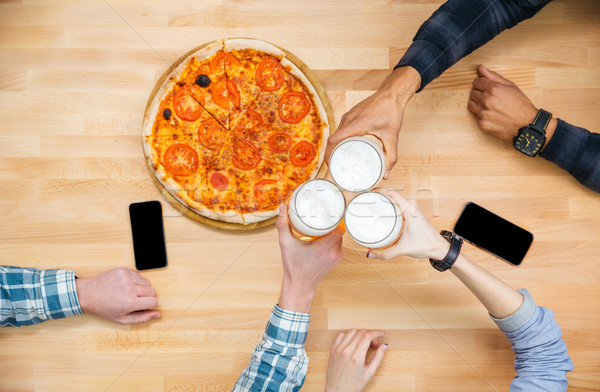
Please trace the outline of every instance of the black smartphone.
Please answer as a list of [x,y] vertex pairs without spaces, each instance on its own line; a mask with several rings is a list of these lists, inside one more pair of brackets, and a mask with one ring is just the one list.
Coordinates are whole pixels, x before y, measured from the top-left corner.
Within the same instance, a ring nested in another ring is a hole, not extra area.
[[140,270],[163,268],[167,266],[167,259],[162,214],[162,208],[159,201],[147,201],[149,202],[134,203],[130,204],[129,208],[136,268]]
[[485,250],[506,261],[514,265],[520,265],[533,241],[533,234],[478,205],[469,201],[465,207],[454,227],[454,232],[461,237],[470,243]]

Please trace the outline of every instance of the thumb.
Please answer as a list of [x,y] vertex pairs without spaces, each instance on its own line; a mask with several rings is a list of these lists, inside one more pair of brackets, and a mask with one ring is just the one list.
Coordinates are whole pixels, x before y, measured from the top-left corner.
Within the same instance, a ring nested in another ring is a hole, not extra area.
[[370,362],[367,366],[367,368],[372,375],[374,375],[379,367],[383,361],[385,352],[388,348],[388,344],[387,343],[379,346]]
[[130,313],[120,318],[120,320],[116,320],[122,324],[134,324],[143,323],[151,320],[160,318],[161,316],[159,312],[155,310],[148,310],[144,311],[138,311]]
[[504,84],[511,84],[513,83],[503,77],[499,74],[486,68],[482,63],[478,67],[477,71],[480,76],[499,83]]
[[392,253],[392,248],[381,251],[378,251],[370,249],[367,253],[367,258],[376,258],[382,260],[387,260],[396,256],[396,255]]

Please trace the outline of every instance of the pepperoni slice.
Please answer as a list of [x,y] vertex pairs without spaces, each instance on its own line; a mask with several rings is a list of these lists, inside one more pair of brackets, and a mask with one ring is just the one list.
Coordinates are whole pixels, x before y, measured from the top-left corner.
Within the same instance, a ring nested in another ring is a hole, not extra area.
[[[255,198],[259,205],[263,205],[273,201],[273,199],[276,203],[278,199],[277,194],[279,190],[276,185],[278,184],[278,180],[268,179],[263,179],[255,184],[254,189],[254,194]],[[271,197],[275,193],[275,198]]]
[[229,185],[229,181],[228,177],[223,174],[218,172],[215,172],[211,174],[210,178],[210,182],[213,187],[217,190],[221,191],[227,189]]
[[284,152],[288,150],[291,144],[292,139],[290,135],[283,133],[276,133],[271,136],[268,140],[269,147],[276,152]]
[[241,170],[250,170],[256,167],[262,158],[258,149],[248,141],[243,139],[237,138],[233,146],[233,154],[232,161],[235,167]]
[[203,146],[209,149],[214,150],[218,149],[224,144],[226,131],[222,126],[215,118],[210,118],[203,121],[200,126],[198,130],[198,137],[200,141]]
[[231,105],[237,108],[239,108],[241,101],[240,94],[236,83],[232,80],[227,80],[223,78],[218,81],[214,83],[211,91],[211,97],[213,101],[219,106],[225,109],[229,110]]
[[165,152],[163,158],[163,164],[168,172],[175,176],[188,176],[193,174],[197,171],[199,163],[198,155],[194,149],[185,144],[178,143],[170,146]]
[[231,53],[220,50],[216,55],[211,62],[210,68],[213,74],[218,73],[230,67],[237,67],[241,65],[241,61],[237,57]]
[[173,104],[176,115],[180,118],[187,121],[194,121],[201,117],[203,110],[202,106],[205,102],[203,93],[198,86],[186,84],[182,88],[178,89],[173,98]]
[[282,120],[288,123],[295,124],[300,122],[308,113],[311,107],[311,103],[303,92],[292,91],[283,95],[283,96],[280,100],[278,108],[279,115]]
[[268,92],[278,90],[282,86],[284,79],[284,71],[278,59],[271,57],[265,57],[258,65],[255,75],[256,82],[261,89]]
[[310,142],[306,141],[301,141],[292,147],[290,154],[290,159],[293,165],[300,167],[303,167],[308,165],[312,162],[315,157],[316,153],[315,148]]

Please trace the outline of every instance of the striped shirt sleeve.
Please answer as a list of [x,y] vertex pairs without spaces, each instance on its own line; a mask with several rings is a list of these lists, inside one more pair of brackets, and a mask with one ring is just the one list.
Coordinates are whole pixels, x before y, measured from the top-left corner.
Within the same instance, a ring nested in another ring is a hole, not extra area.
[[275,305],[266,328],[262,342],[256,346],[248,366],[242,373],[233,390],[234,392],[251,391],[290,392],[299,391],[303,384],[307,373],[308,359],[304,347],[306,341],[310,320],[310,314],[287,311]]
[[44,270],[32,268],[24,268],[8,266],[0,266],[0,326],[12,326],[19,327],[23,325],[33,325],[51,319],[57,319],[82,314],[82,312],[77,295],[75,281],[75,272],[67,270]]

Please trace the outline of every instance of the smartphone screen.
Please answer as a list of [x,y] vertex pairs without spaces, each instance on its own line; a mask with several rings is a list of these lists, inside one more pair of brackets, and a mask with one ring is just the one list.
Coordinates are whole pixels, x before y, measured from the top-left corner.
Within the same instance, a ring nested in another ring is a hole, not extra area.
[[166,267],[167,263],[161,205],[159,201],[151,201],[147,202],[135,203],[130,204],[129,209],[131,224],[136,268],[139,270],[153,269]]
[[470,202],[465,207],[454,228],[454,232],[458,235],[474,245],[479,247],[514,265],[520,265],[533,240],[533,234],[526,230],[510,222],[474,203]]

